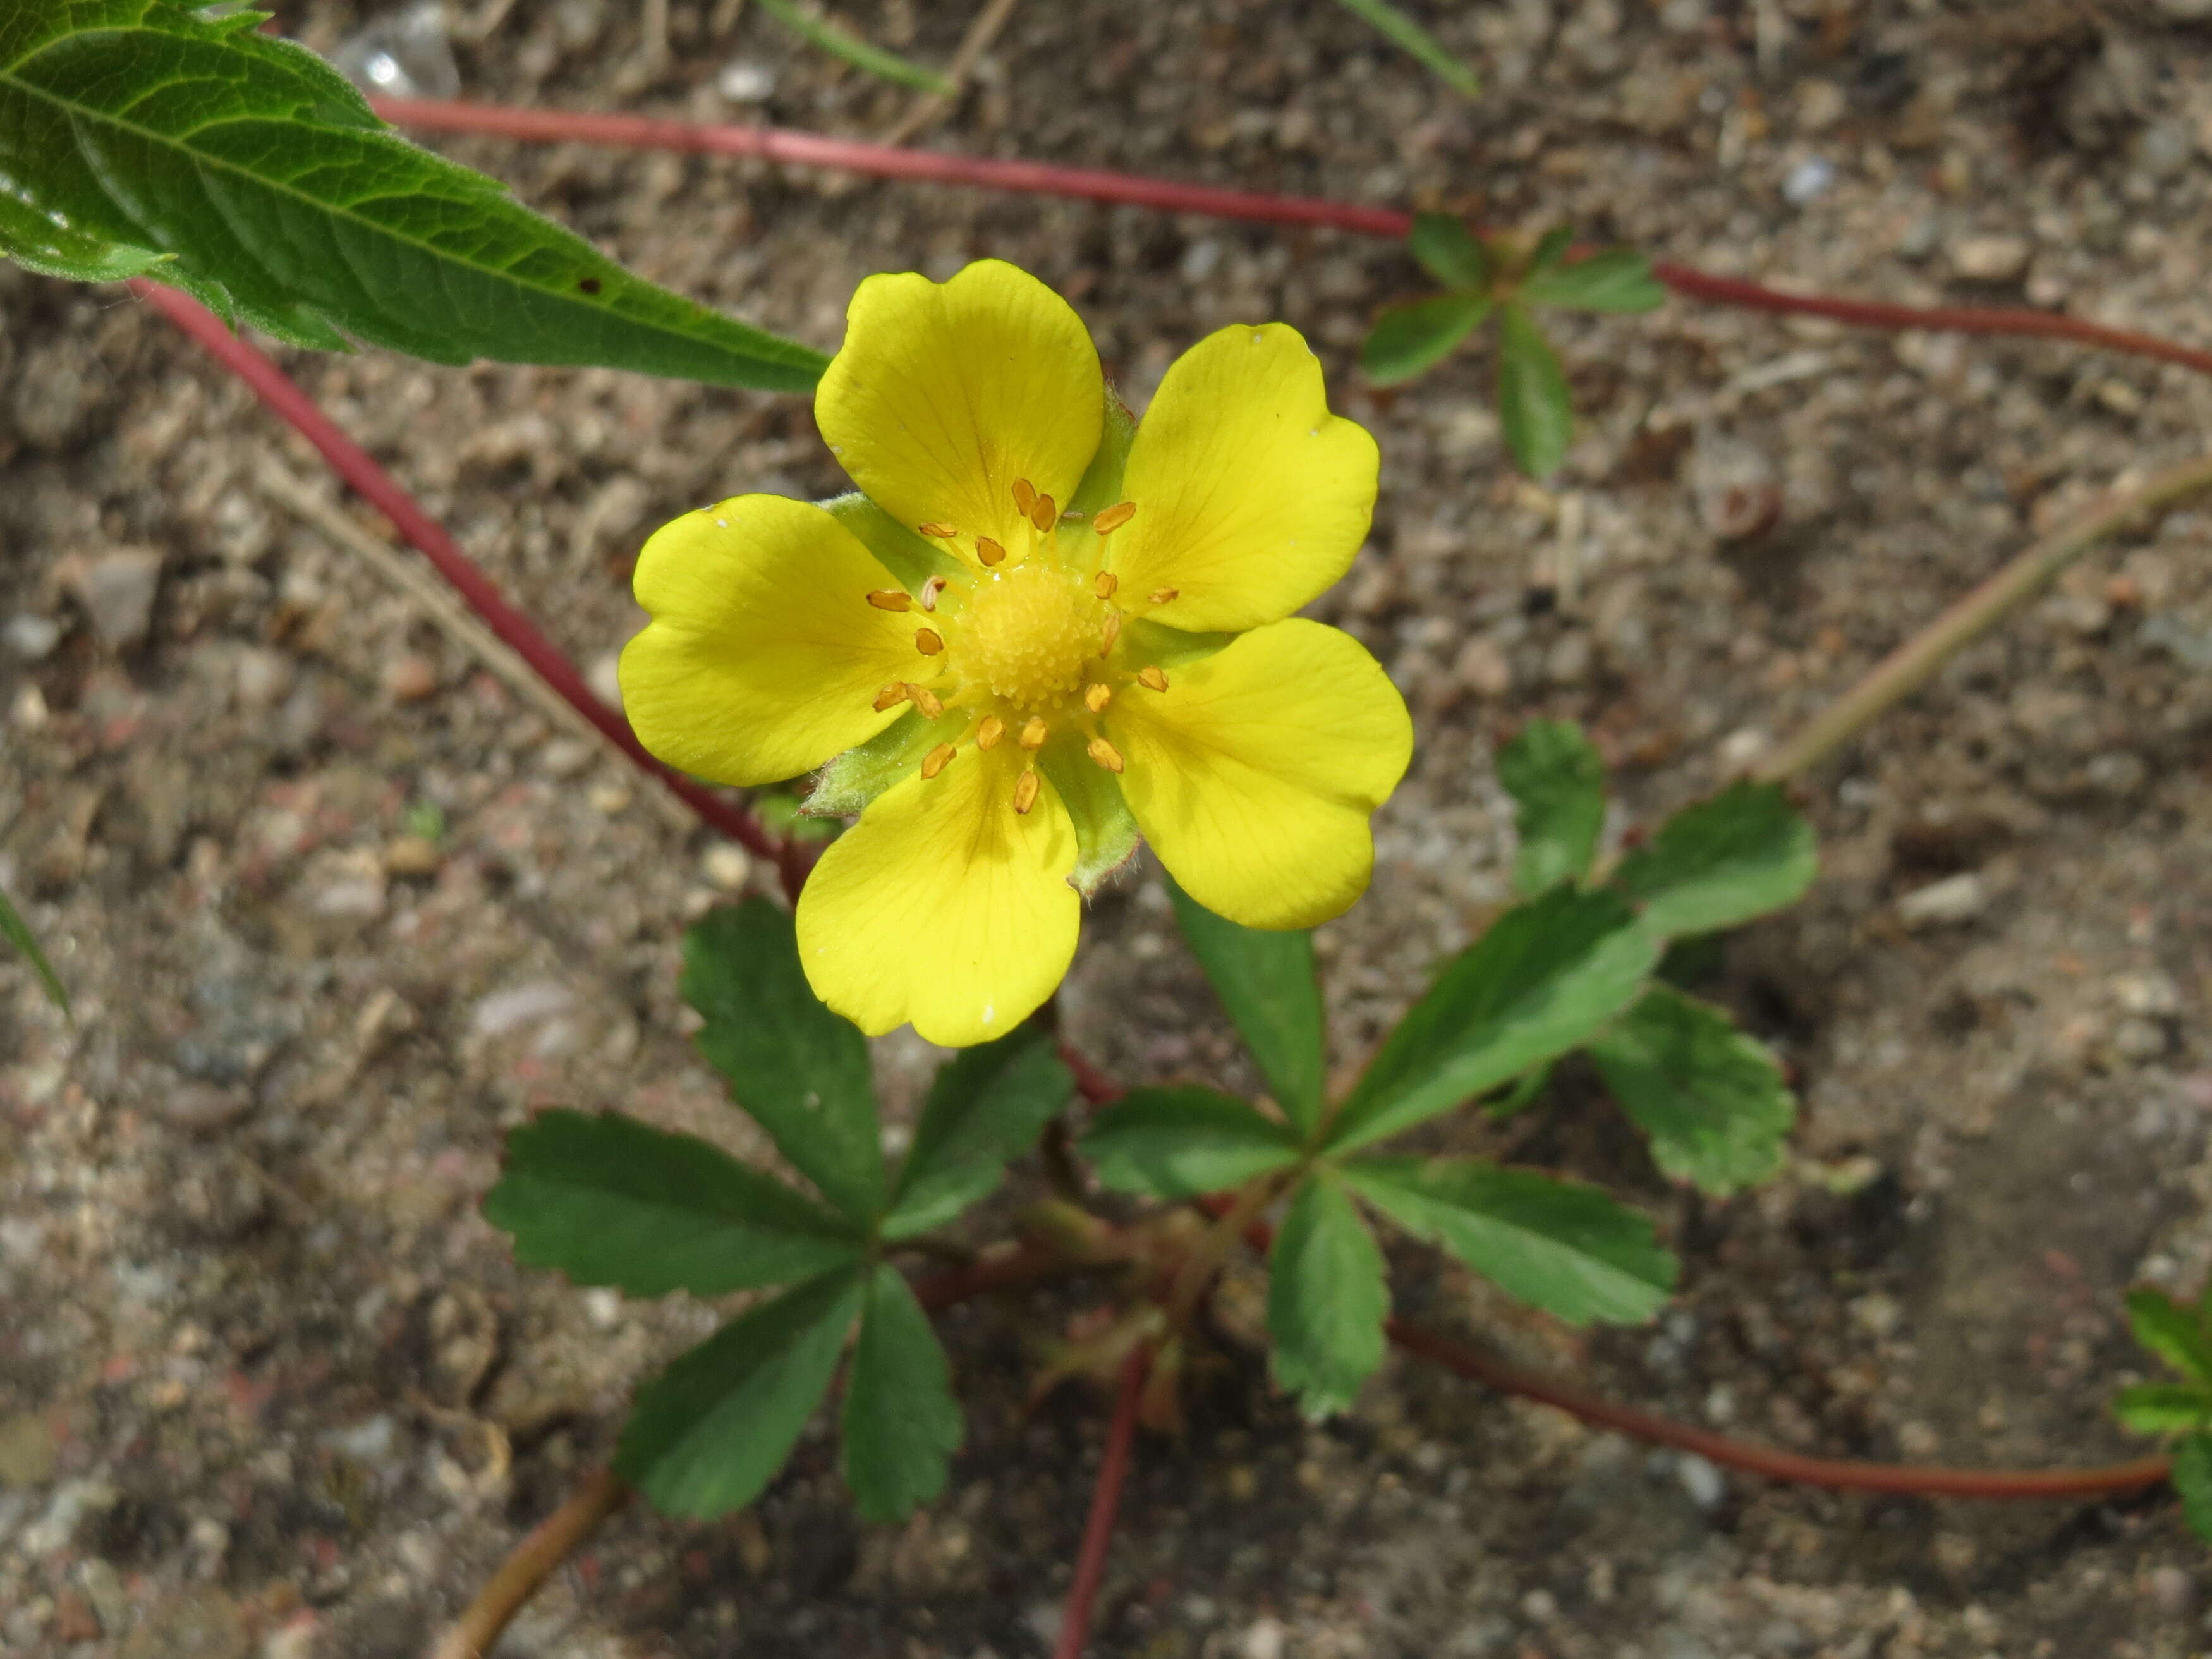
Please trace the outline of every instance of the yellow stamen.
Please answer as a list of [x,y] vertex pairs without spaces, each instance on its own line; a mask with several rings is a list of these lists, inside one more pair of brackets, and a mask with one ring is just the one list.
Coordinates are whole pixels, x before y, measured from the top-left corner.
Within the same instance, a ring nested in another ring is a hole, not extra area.
[[1111,744],[1102,737],[1091,739],[1085,749],[1089,757],[1097,766],[1118,775],[1125,769],[1122,757]]
[[1016,784],[1013,794],[1013,808],[1018,814],[1025,815],[1032,809],[1039,793],[1040,781],[1038,775],[1033,769],[1024,771]]
[[1133,502],[1123,501],[1100,511],[1093,521],[1093,528],[1097,533],[1103,536],[1109,533],[1128,521],[1137,509]]
[[976,730],[975,740],[978,750],[988,750],[995,747],[1004,736],[1006,728],[1003,720],[994,714],[982,720]]
[[1102,657],[1111,653],[1123,625],[1123,615],[1120,611],[1109,611],[1103,625],[1100,653]]
[[944,650],[944,639],[933,629],[925,627],[916,630],[915,643],[917,650],[925,656],[935,656]]
[[1113,694],[1112,688],[1105,684],[1095,683],[1085,687],[1083,702],[1089,711],[1095,714],[1102,711],[1110,701]]
[[1056,505],[1049,495],[1039,494],[1029,513],[1031,522],[1039,532],[1048,531],[1057,520]]
[[932,750],[924,758],[920,767],[923,779],[933,779],[944,770],[957,752],[953,744],[943,744]]
[[873,701],[872,706],[877,712],[884,712],[908,699],[912,689],[898,682],[884,687]]
[[1048,724],[1042,716],[1033,716],[1025,724],[1018,738],[1018,744],[1026,750],[1034,750],[1039,749],[1047,740],[1049,730]]
[[992,538],[978,537],[975,545],[976,555],[981,562],[987,567],[996,566],[1006,557],[1006,551],[1002,545]]
[[1151,604],[1157,605],[1164,605],[1178,597],[1179,590],[1170,587],[1156,590],[1150,594],[1149,599]]
[[944,712],[944,706],[940,699],[927,687],[908,683],[903,689],[926,718],[933,720],[940,717]]
[[1118,577],[1112,573],[1102,571],[1096,575],[1092,587],[1097,598],[1103,600],[1110,599],[1118,587]]
[[1024,478],[1017,478],[1012,483],[1012,492],[1018,510],[1026,517],[1032,513],[1037,499],[1037,493],[1031,483]]
[[909,609],[912,602],[910,595],[902,591],[894,590],[870,591],[866,596],[867,603],[873,607],[889,611],[903,612]]
[[947,579],[940,575],[933,575],[925,581],[920,599],[924,611],[935,611],[938,596],[948,584]]
[[1169,680],[1164,671],[1156,665],[1147,666],[1140,671],[1137,677],[1138,683],[1152,690],[1158,692],[1164,692],[1169,688]]
[[926,538],[939,539],[951,538],[958,534],[956,526],[941,521],[924,522],[918,526],[918,533]]

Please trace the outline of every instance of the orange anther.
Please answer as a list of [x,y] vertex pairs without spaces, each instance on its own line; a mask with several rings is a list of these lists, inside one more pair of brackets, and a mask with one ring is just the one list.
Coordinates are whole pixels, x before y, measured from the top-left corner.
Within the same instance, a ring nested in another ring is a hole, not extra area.
[[1055,503],[1049,495],[1039,494],[1029,512],[1030,521],[1040,532],[1051,529],[1058,517]]
[[979,750],[988,750],[995,747],[1003,738],[1006,729],[1003,720],[994,714],[982,720],[976,730],[975,741]]
[[927,687],[908,683],[903,689],[926,718],[934,720],[944,714],[944,706],[940,699]]
[[1137,676],[1138,683],[1150,690],[1159,692],[1164,692],[1169,687],[1168,677],[1157,665],[1146,666]]
[[1093,521],[1093,529],[1101,536],[1109,533],[1128,521],[1137,509],[1133,502],[1123,501],[1109,507],[1098,513]]
[[975,545],[976,555],[981,562],[987,567],[995,566],[1004,561],[1006,556],[1003,546],[993,538],[978,537]]
[[1019,512],[1027,517],[1033,510],[1037,499],[1037,492],[1026,478],[1017,478],[1012,482],[1012,493]]
[[1105,684],[1095,683],[1085,687],[1083,700],[1087,709],[1093,714],[1101,712],[1110,701],[1113,695],[1112,688]]
[[942,539],[954,538],[957,533],[956,527],[942,521],[924,522],[918,526],[918,533],[926,538]]
[[1018,781],[1013,793],[1013,808],[1018,814],[1025,815],[1031,810],[1036,799],[1040,785],[1039,775],[1033,770],[1025,770]]
[[946,578],[941,575],[933,575],[926,580],[919,599],[924,611],[932,612],[935,611],[938,596],[948,584]]
[[942,636],[932,629],[925,627],[916,630],[915,638],[916,649],[924,656],[935,656],[944,650],[944,641]]
[[895,590],[870,591],[866,596],[867,603],[873,607],[888,611],[902,612],[908,611],[912,604],[911,596],[903,591]]
[[942,744],[932,750],[924,758],[920,767],[923,779],[934,779],[955,757],[957,751],[952,744]]
[[1018,738],[1018,744],[1026,750],[1034,750],[1041,747],[1048,738],[1049,728],[1042,716],[1033,716],[1025,724]]
[[1113,745],[1102,737],[1092,738],[1087,745],[1086,751],[1090,758],[1098,766],[1113,773],[1119,774],[1124,770],[1123,758]]
[[1110,599],[1118,587],[1118,577],[1110,572],[1100,571],[1094,579],[1093,588],[1097,598],[1103,600]]
[[1170,587],[1156,590],[1149,595],[1149,602],[1156,606],[1166,605],[1178,597],[1179,590]]
[[908,699],[911,689],[902,684],[895,683],[883,688],[873,701],[872,706],[877,712],[884,712]]
[[1100,655],[1103,656],[1111,653],[1123,625],[1123,615],[1120,611],[1115,611],[1109,613],[1103,628]]

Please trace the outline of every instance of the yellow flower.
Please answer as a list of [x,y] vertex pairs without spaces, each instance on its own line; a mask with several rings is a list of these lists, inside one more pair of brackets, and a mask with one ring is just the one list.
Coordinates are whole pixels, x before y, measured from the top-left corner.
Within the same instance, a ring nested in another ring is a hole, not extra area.
[[635,593],[653,620],[624,651],[620,674],[628,715],[647,748],[683,771],[733,786],[768,784],[824,766],[809,808],[860,817],[820,859],[797,907],[799,947],[815,993],[872,1035],[909,1022],[928,1040],[963,1046],[1006,1034],[1048,997],[1073,959],[1082,895],[1132,854],[1139,835],[1199,902],[1250,927],[1304,928],[1345,910],[1367,886],[1374,859],[1368,819],[1404,773],[1412,738],[1406,707],[1373,658],[1346,634],[1291,615],[1343,575],[1369,528],[1378,458],[1368,433],[1328,411],[1318,361],[1287,325],[1227,327],[1173,363],[1139,427],[1105,388],[1094,345],[1071,307],[1036,278],[999,261],[972,264],[941,286],[915,274],[869,277],[852,300],[847,339],[817,390],[817,423],[861,493],[819,505],[748,495],[689,514],[656,532],[640,556]]

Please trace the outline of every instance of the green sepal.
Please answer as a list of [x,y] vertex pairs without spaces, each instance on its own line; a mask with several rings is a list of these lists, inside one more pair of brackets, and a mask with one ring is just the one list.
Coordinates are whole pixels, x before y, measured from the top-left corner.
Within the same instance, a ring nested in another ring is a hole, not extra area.
[[1068,879],[1086,897],[1134,854],[1141,835],[1115,776],[1089,760],[1079,735],[1058,734],[1038,753],[1036,765],[1069,811],[1077,840],[1078,859]]
[[1084,520],[1119,502],[1129,451],[1137,428],[1137,421],[1109,386],[1104,393],[1104,410],[1100,441],[1077,488],[1063,508],[1063,515],[1075,514]]
[[955,741],[964,733],[968,720],[959,713],[947,713],[933,722],[910,707],[897,720],[874,738],[836,757],[820,771],[800,810],[809,817],[855,817],[885,791],[915,773],[927,753],[941,743]]
[[863,1297],[863,1268],[848,1267],[809,1281],[749,1310],[673,1361],[659,1376],[639,1389],[615,1459],[615,1469],[665,1515],[711,1520],[750,1504],[783,1466],[805,1424],[828,1389]]
[[918,594],[930,576],[941,576],[950,581],[965,575],[968,570],[957,556],[900,522],[866,495],[855,490],[817,503],[859,540],[909,593]]
[[1240,636],[1233,632],[1198,632],[1178,629],[1143,617],[1131,620],[1121,631],[1121,653],[1127,662],[1138,665],[1156,665],[1172,674],[1177,669],[1215,654]]

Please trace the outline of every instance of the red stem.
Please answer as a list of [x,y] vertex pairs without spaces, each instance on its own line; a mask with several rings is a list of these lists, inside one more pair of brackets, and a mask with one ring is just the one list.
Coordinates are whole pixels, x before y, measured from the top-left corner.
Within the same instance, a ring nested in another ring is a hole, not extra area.
[[387,518],[404,538],[422,552],[490,629],[553,690],[643,770],[656,777],[712,828],[775,864],[791,888],[794,867],[803,881],[805,863],[744,810],[658,762],[642,747],[623,717],[593,694],[575,668],[531,621],[505,600],[492,580],[469,559],[442,526],[273,362],[183,291],[138,278],[129,286],[248,385],[269,408],[308,439],[346,483]]
[[1128,1468],[1140,1400],[1151,1359],[1149,1346],[1139,1342],[1130,1352],[1121,1370],[1115,1408],[1053,1659],[1081,1659],[1088,1642],[1093,1605],[1104,1573],[1106,1559]]
[[[532,142],[592,142],[628,147],[731,155],[901,179],[1103,202],[1225,218],[1333,228],[1390,240],[1403,240],[1413,221],[1405,211],[1318,198],[1231,190],[1098,169],[915,149],[770,127],[700,123],[654,118],[374,97],[370,102],[385,119],[410,129],[484,134]],[[1686,297],[1767,312],[1820,316],[1854,326],[2052,337],[2166,362],[2212,374],[2212,352],[2059,313],[2019,307],[1918,307],[1794,293],[1667,262],[1654,262],[1653,276]]]

